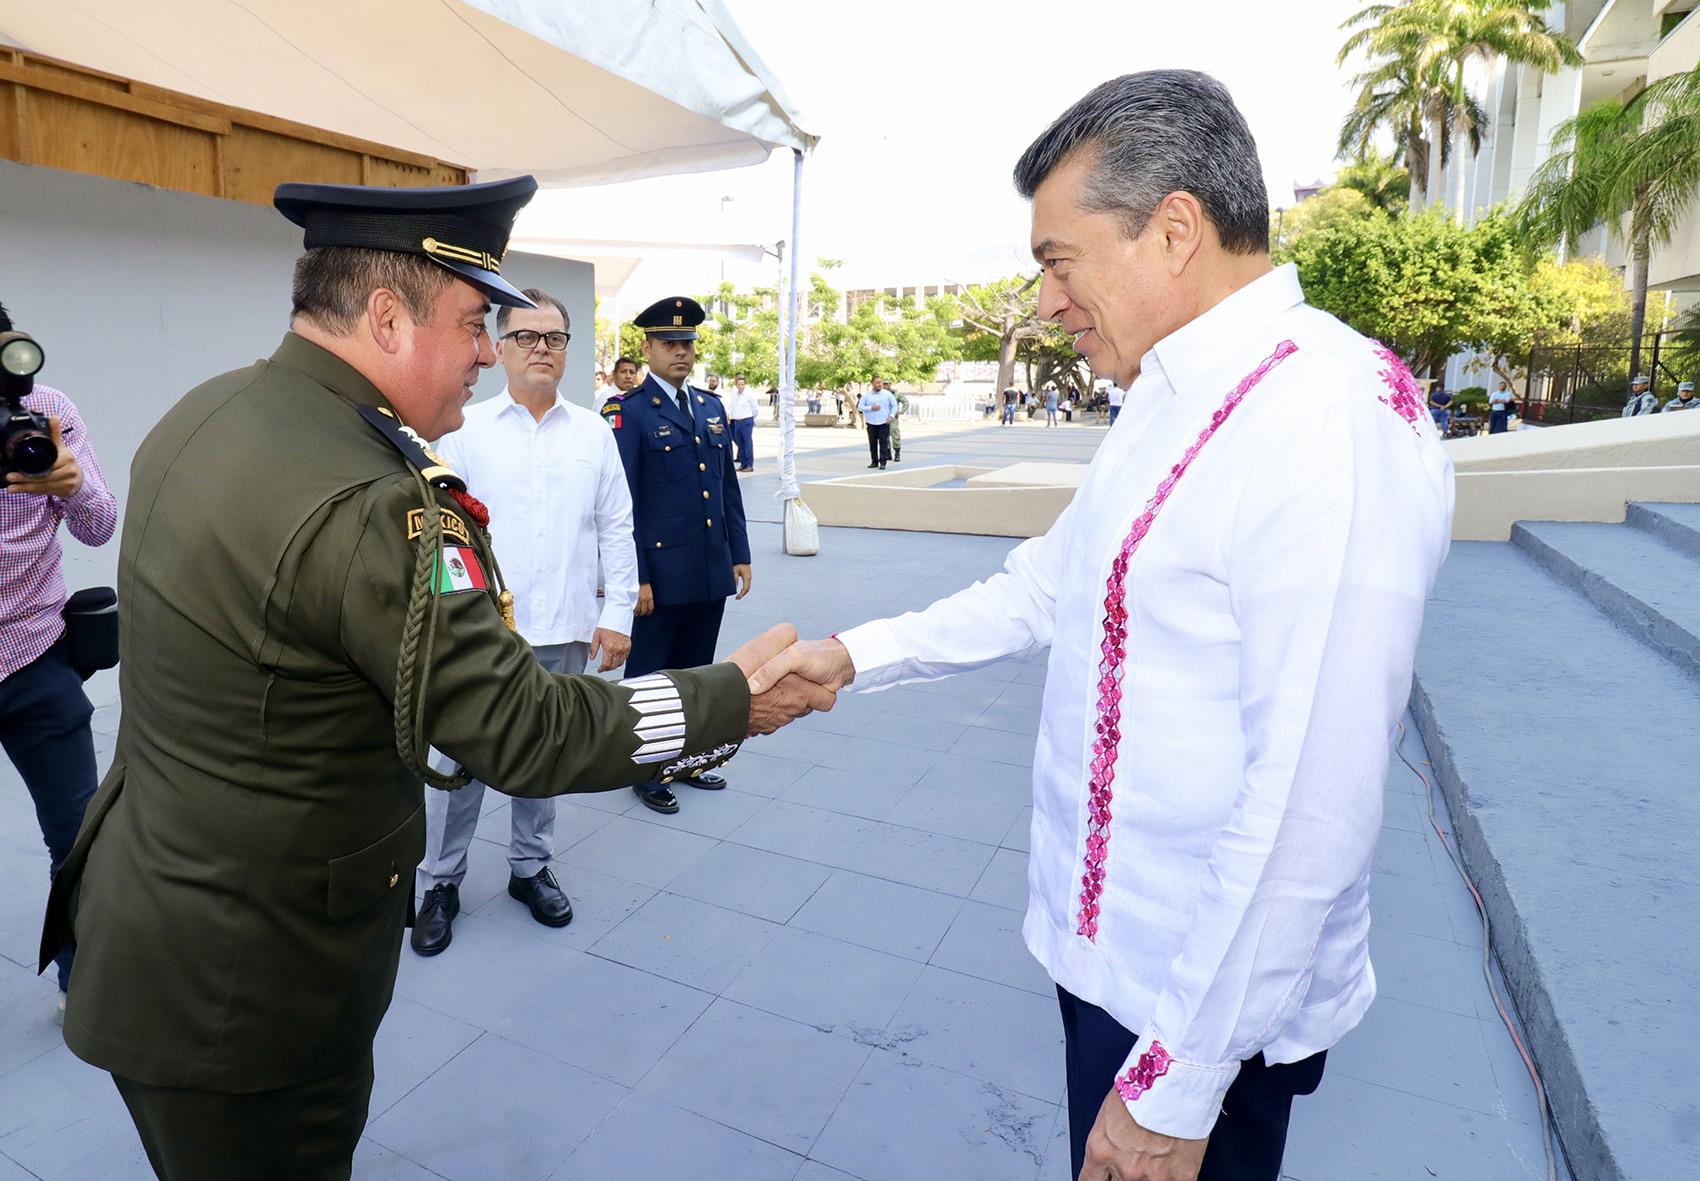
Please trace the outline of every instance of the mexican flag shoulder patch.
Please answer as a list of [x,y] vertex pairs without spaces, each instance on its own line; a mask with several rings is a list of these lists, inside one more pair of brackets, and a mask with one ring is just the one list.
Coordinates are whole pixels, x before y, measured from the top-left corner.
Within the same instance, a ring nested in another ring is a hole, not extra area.
[[462,591],[483,591],[488,589],[488,582],[475,551],[470,546],[445,546],[438,565],[435,589],[440,594],[448,594]]

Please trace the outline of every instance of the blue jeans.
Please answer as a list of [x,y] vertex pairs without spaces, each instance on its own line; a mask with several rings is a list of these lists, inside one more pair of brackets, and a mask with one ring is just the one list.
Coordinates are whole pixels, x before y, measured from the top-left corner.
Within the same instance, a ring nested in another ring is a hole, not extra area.
[[735,467],[753,467],[753,418],[733,419],[730,424],[735,455]]
[[[81,679],[68,662],[64,638],[30,664],[0,681],[0,743],[31,795],[50,860],[50,877],[56,873],[75,842],[89,800],[97,787],[97,770],[90,723],[93,711]],[[56,957],[59,988],[66,989],[74,955],[68,945]]]

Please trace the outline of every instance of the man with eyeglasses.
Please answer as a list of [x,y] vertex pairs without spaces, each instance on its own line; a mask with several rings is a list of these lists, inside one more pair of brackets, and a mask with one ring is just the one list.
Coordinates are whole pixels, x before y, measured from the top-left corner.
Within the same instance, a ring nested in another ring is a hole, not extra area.
[[[496,354],[509,379],[503,394],[465,409],[463,426],[440,441],[439,453],[487,503],[492,540],[500,547],[505,582],[514,595],[517,629],[551,673],[582,674],[594,659],[600,672],[625,662],[638,586],[631,500],[615,438],[593,411],[570,403],[558,392],[567,357],[569,317],[560,301],[543,290],[525,290],[535,308],[501,306],[496,319]],[[476,780],[458,791],[427,793],[427,853],[416,874],[422,901],[409,941],[416,954],[434,956],[448,947],[485,786]],[[571,903],[550,868],[555,799],[515,797],[511,805],[508,893],[546,927],[564,927],[574,918]],[[606,591],[599,607],[596,592],[599,557]]]

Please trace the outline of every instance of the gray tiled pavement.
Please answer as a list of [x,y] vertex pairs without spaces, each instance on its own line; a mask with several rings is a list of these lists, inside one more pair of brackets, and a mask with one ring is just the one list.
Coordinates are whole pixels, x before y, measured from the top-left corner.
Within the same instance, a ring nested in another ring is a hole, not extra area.
[[[539,927],[504,893],[506,801],[487,795],[453,947],[432,961],[404,950],[397,998],[377,1041],[377,1083],[355,1176],[389,1181],[673,1177],[833,1181],[911,1178],[1066,1178],[1060,1024],[1049,983],[1019,942],[1029,815],[1026,794],[1043,654],[942,683],[846,698],[839,709],[747,746],[722,793],[683,792],[681,813],[661,818],[624,791],[564,801],[556,827],[558,871],[575,901],[575,923],[559,932]],[[1543,1171],[1531,1087],[1482,986],[1474,910],[1428,826],[1420,783],[1395,762],[1372,886],[1380,998],[1363,1026],[1334,1050],[1320,1092],[1296,1107],[1287,1174],[1298,1181],[1539,1178]],[[0,1177],[122,1180],[150,1175],[109,1079],[67,1053],[51,1020],[52,986],[31,971],[46,868],[25,792],[0,763],[0,880],[11,903],[0,926]],[[1008,540],[832,530],[816,559],[781,557],[776,525],[756,524],[757,591],[728,612],[725,648],[782,618],[811,635],[924,603],[998,567]],[[1022,446],[1085,458],[1100,431],[989,430],[910,442],[911,457],[1019,455]],[[854,450],[812,456],[806,469],[835,472],[859,460]],[[109,758],[116,712],[101,711],[101,759]],[[754,517],[761,512],[759,475],[748,489]]]

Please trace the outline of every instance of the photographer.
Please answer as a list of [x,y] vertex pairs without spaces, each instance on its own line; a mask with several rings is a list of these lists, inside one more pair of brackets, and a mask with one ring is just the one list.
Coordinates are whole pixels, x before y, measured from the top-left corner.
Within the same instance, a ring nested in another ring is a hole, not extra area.
[[[83,545],[102,546],[112,537],[117,521],[116,500],[106,485],[76,406],[63,393],[38,383],[6,411],[26,410],[47,418],[58,457],[49,471],[33,478],[0,461],[5,480],[0,492],[0,743],[32,796],[53,874],[75,842],[87,803],[96,788],[97,772],[90,722],[93,710],[68,656],[62,612],[67,598],[58,533],[61,520]],[[71,963],[69,948],[56,957],[61,1020]],[[14,331],[11,319],[0,305],[0,333]]]

